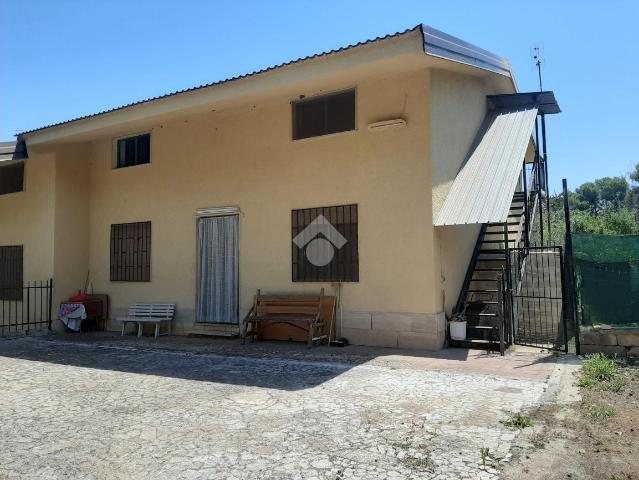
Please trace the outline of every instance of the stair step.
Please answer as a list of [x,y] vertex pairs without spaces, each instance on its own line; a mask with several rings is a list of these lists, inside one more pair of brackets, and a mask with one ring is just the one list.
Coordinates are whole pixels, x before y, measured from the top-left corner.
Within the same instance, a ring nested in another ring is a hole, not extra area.
[[[499,280],[500,279],[492,278],[471,278],[470,282],[471,281],[478,282],[498,282]],[[499,271],[501,270],[495,269],[495,271]]]
[[500,272],[503,270],[500,268],[475,268],[474,271],[479,272],[479,271],[494,272]]
[[494,341],[475,339],[468,339],[464,341],[455,341],[451,340],[451,345],[469,349],[477,349],[486,350],[499,351],[499,341]]
[[478,253],[491,254],[505,254],[505,253],[504,249],[482,249],[478,251]]
[[497,293],[500,291],[496,289],[468,289],[467,292],[476,293]]
[[467,325],[467,329],[486,330],[493,330],[497,328],[496,326],[491,326],[477,325],[475,326],[471,325]]
[[[498,301],[486,300],[482,300],[480,301],[482,304],[489,305],[498,305],[499,303]],[[467,305],[475,302],[466,302]],[[480,316],[483,314],[479,314]]]
[[[503,223],[489,223],[486,225],[491,226],[499,226],[503,228]],[[519,223],[520,222],[510,221],[508,222],[504,222],[507,223],[509,225],[518,225]]]
[[[486,239],[482,240],[482,243],[504,243],[504,239],[488,240],[484,240]],[[513,243],[516,241],[514,240],[509,240],[508,243]]]
[[503,258],[478,258],[477,261],[480,262],[492,262],[496,261],[501,262],[505,262],[505,257],[501,257]]

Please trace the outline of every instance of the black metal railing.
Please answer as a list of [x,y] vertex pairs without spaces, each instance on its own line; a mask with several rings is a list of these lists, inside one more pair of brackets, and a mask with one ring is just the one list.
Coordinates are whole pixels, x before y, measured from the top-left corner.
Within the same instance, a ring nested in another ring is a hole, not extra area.
[[52,295],[53,279],[45,281],[28,281],[21,286],[13,287],[0,287],[0,336],[22,333],[45,328],[51,330],[52,312]]

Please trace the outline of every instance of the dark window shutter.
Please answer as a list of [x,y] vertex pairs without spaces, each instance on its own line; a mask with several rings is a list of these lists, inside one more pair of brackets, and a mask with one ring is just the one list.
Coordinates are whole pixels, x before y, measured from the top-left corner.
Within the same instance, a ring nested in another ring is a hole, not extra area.
[[0,300],[22,300],[23,286],[23,246],[0,246]]
[[354,130],[355,126],[355,90],[301,100],[293,103],[293,139],[296,140],[329,134]]
[[110,252],[110,281],[146,282],[150,281],[151,237],[151,221],[111,225]]
[[[293,210],[291,215],[292,235],[292,282],[359,282],[358,231],[358,208],[355,204],[339,206],[312,208]],[[318,265],[309,258],[309,250],[314,239],[321,239],[332,255],[332,259],[324,265]],[[321,215],[329,222],[319,229],[311,230],[314,235],[306,237],[298,237]],[[335,229],[337,233],[331,232],[331,228]],[[342,245],[334,243],[344,241]]]

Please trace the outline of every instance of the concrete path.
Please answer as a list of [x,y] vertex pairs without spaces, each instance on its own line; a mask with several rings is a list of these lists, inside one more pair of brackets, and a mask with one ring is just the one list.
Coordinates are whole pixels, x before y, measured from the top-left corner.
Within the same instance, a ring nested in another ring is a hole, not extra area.
[[383,349],[303,349],[266,345],[240,347],[235,343],[194,341],[136,342],[112,338],[55,336],[0,341],[0,478],[145,479],[418,479],[499,478],[498,470],[482,467],[480,450],[486,446],[494,459],[506,458],[517,433],[500,423],[509,413],[532,407],[540,402],[555,364],[546,357],[526,353],[503,358],[458,350],[423,356]]

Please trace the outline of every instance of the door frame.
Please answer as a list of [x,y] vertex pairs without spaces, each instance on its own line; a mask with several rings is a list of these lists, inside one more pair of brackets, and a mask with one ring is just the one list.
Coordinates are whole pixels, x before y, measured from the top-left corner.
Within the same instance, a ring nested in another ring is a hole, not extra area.
[[[199,325],[222,326],[241,326],[240,315],[241,306],[240,302],[241,298],[240,292],[241,278],[241,261],[241,223],[242,212],[238,204],[232,206],[201,208],[196,209],[195,218],[195,273],[194,324]],[[238,278],[236,291],[237,305],[237,323],[218,323],[200,321],[197,314],[199,273],[199,264],[200,251],[198,241],[198,223],[200,219],[215,217],[231,217],[237,215],[238,235],[237,251],[238,265]]]

